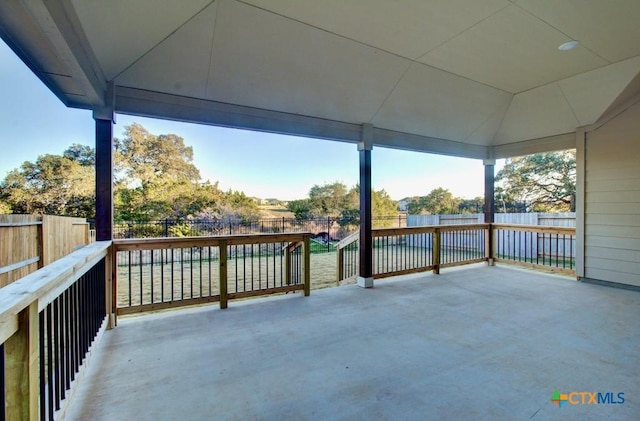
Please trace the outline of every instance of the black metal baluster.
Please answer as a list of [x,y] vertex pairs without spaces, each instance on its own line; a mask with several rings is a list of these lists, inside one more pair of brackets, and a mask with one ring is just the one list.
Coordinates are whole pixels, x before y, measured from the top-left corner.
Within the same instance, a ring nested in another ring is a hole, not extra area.
[[149,251],[150,255],[150,287],[151,303],[154,303],[154,254],[155,250],[151,250]]
[[[39,399],[40,405],[39,416],[41,421],[46,420],[46,357],[45,345],[46,341],[45,332],[45,325],[46,321],[45,316],[45,309],[39,313],[39,385]],[[0,384],[0,393],[3,398],[3,403],[5,403],[5,389],[4,374],[5,370],[4,363],[4,343],[0,347],[0,364],[1,362],[0,371],[2,378]],[[3,405],[0,414],[0,420],[5,421],[5,405]]]
[[53,370],[53,343],[52,320],[52,307],[50,303],[46,308],[46,317],[47,321],[46,325],[47,359],[47,383],[48,413],[50,421],[54,419],[54,393]]

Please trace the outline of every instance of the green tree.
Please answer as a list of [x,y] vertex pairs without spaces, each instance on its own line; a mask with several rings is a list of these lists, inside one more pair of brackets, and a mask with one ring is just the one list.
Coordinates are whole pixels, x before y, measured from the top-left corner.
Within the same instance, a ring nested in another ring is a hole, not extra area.
[[95,184],[95,174],[93,167],[71,157],[49,154],[39,156],[35,162],[25,162],[17,169],[11,170],[0,185],[1,196],[15,213],[47,214],[89,217],[94,216],[95,200],[94,196]]
[[483,213],[484,199],[478,196],[472,199],[460,199],[458,207],[458,211],[463,214],[476,213]]
[[10,205],[6,202],[4,200],[0,199],[0,214],[8,214],[12,213],[12,210]]
[[125,127],[124,139],[114,139],[115,151],[114,157],[117,171],[116,200],[116,212],[120,218],[149,219],[182,218],[212,204],[199,193],[209,193],[209,190],[202,192],[199,188],[200,174],[193,162],[193,149],[185,145],[183,138],[173,134],[153,135],[138,123]]
[[[193,163],[193,149],[185,145],[183,138],[174,134],[154,135],[137,123],[126,127],[123,139],[115,139],[115,150],[116,178],[114,188],[115,220],[144,220],[168,218],[182,220],[201,214],[245,220],[259,217],[259,209],[254,201],[241,192],[235,191],[222,192],[217,183],[201,182],[198,168]],[[42,155],[34,162],[24,162],[21,167],[10,172],[0,185],[0,212],[33,213],[93,217],[95,208],[95,152],[93,148],[73,143],[62,155]]]
[[[397,206],[397,202],[392,199],[384,189],[381,190],[372,190],[371,196],[372,202],[372,216],[375,226],[381,228],[389,226],[395,222],[395,218],[390,218],[398,215]],[[341,225],[355,225],[359,224],[359,199],[360,189],[358,184],[349,190],[346,201],[347,207],[342,211],[340,221]]]
[[294,214],[296,219],[301,220],[305,220],[311,218],[311,204],[309,199],[301,199],[289,201],[287,205],[287,209]]
[[[308,198],[289,202],[288,209],[294,213],[298,219],[305,219],[313,217],[323,217],[327,216],[335,218],[342,226],[359,224],[359,185],[349,188],[344,183],[334,182],[323,185],[315,185],[310,189]],[[372,217],[376,219],[397,215],[397,203],[383,190],[372,190]]]
[[411,214],[447,214],[456,213],[461,202],[460,198],[454,196],[448,189],[440,188],[435,188],[426,196],[420,197],[411,201],[408,206],[408,212]]
[[140,125],[135,123],[125,127],[125,137],[121,139],[114,139],[115,151],[115,160],[120,174],[124,176],[123,180],[129,185],[141,186],[144,195],[154,188],[154,184],[161,181],[165,183],[170,181],[177,182],[183,181],[198,182],[200,178],[199,170],[193,163],[193,149],[184,144],[184,139],[174,134],[161,135],[157,136],[150,133]]
[[260,213],[259,208],[255,201],[251,198],[247,196],[242,192],[229,190],[223,196],[221,205],[219,210],[221,217],[228,217],[245,222],[250,220],[259,218]]
[[63,156],[76,162],[83,166],[91,167],[95,166],[95,149],[89,146],[73,143],[68,149],[63,152]]
[[506,192],[505,196],[516,202],[526,202],[527,211],[544,212],[560,212],[573,210],[572,205],[574,200],[576,188],[576,167],[575,150],[543,153],[508,159],[503,169],[498,172],[496,180],[500,187]]
[[314,185],[309,192],[309,197],[310,211],[313,215],[320,216],[330,216],[337,217],[346,209],[352,208],[353,204],[349,202],[348,190],[346,185],[340,182],[334,182],[334,183],[322,185]]
[[372,212],[373,218],[380,218],[384,217],[397,216],[397,202],[392,199],[386,191],[383,189],[378,191],[374,190],[372,192]]

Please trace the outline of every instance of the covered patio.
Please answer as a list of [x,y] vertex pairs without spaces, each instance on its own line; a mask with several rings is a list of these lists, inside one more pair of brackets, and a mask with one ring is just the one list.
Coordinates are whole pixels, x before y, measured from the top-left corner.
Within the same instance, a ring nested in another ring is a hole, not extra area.
[[[505,0],[388,2],[220,0],[156,1],[11,0],[0,2],[0,37],[66,106],[90,110],[96,127],[96,242],[0,290],[0,335],[3,351],[6,419],[93,419],[328,418],[550,418],[557,417],[638,419],[638,379],[640,248],[640,3],[636,0],[610,2]],[[310,290],[308,233],[113,242],[113,134],[117,113],[307,137],[311,141],[350,142],[358,152],[360,176],[360,232],[339,267],[361,285],[321,290],[304,299]],[[380,147],[479,159],[485,164],[485,223],[467,227],[419,227],[381,232],[372,229],[371,155]],[[576,232],[572,233],[494,224],[494,165],[497,158],[576,148]],[[174,307],[176,289],[187,304],[221,303],[251,295],[290,292],[285,297],[203,308],[115,321],[118,314],[118,253],[128,256],[127,268],[150,263],[148,276],[141,268],[139,287],[130,279],[123,299],[142,312]],[[614,285],[617,289],[501,267],[453,266],[503,260],[531,265],[549,261],[581,280]],[[625,404],[557,406],[550,401],[553,391],[625,394]],[[411,249],[401,267],[386,268],[388,252]],[[421,271],[421,275],[385,280],[373,279]],[[255,290],[252,258],[259,258]],[[445,269],[437,278],[423,273]]]
[[[73,397],[67,415],[72,420],[157,419],[392,419],[635,419],[640,412],[637,397],[640,372],[640,334],[628,331],[640,316],[640,295],[623,290],[576,282],[569,277],[503,267],[488,267],[481,265],[448,270],[439,276],[418,274],[385,279],[366,292],[354,285],[315,291],[307,299],[298,294],[233,303],[225,312],[211,306],[120,319],[118,328],[107,332],[91,358],[86,376]],[[624,392],[625,405],[558,405],[550,401],[554,390],[600,392]]]

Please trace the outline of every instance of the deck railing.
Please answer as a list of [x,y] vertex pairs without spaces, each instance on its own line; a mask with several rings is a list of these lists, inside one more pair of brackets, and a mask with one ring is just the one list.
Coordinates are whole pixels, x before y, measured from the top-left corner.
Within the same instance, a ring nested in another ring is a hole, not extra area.
[[268,234],[203,237],[114,240],[115,259],[113,269],[117,279],[114,285],[114,313],[124,314],[218,301],[221,308],[226,308],[229,299],[240,298],[301,290],[309,296],[310,286],[310,233],[291,233],[287,234]]
[[110,295],[106,293],[111,279],[110,242],[96,242],[60,259],[41,269],[24,277],[0,290],[0,341],[2,348],[0,360],[3,407],[0,418],[10,420],[53,420],[64,408],[64,403],[75,383],[90,349],[107,326]]
[[[488,259],[488,252],[487,243],[489,224],[472,224],[468,225],[433,226],[381,229],[372,229],[373,243],[373,278],[380,278],[432,270],[437,274],[441,268],[484,261]],[[337,249],[338,272],[337,277],[338,284],[344,280],[357,275],[358,255],[358,237],[356,233],[338,244]]]
[[576,241],[575,228],[552,227],[506,224],[492,224],[493,234],[493,254],[495,262],[501,262],[571,274],[575,272],[575,261]]
[[[461,224],[372,230],[373,242],[373,277],[378,278],[431,270],[436,274],[442,268],[487,261],[513,264],[566,273],[575,273],[575,228],[547,227],[507,224]],[[342,240],[337,246],[337,280],[338,284],[357,275],[358,261],[358,232]]]

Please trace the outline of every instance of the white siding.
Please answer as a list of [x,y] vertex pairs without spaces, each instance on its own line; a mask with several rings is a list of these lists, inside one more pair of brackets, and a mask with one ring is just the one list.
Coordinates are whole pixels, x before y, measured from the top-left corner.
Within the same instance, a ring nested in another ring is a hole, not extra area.
[[595,131],[587,133],[586,142],[585,169],[585,277],[613,282],[640,286],[640,104],[637,104]]

